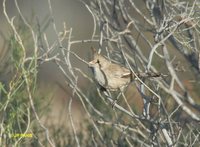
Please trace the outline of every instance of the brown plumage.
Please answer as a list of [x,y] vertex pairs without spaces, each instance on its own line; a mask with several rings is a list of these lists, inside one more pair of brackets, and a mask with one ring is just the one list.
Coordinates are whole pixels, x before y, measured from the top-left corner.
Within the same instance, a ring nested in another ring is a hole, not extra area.
[[[121,66],[115,63],[110,62],[110,61],[101,55],[96,53],[94,55],[94,60],[90,61],[88,66],[92,68],[95,80],[97,81],[100,86],[106,89],[108,89],[112,91],[122,88],[127,85],[133,80],[136,78],[134,76],[128,68]],[[160,76],[160,74],[152,73],[137,73],[137,76],[140,78],[152,77],[156,77]]]

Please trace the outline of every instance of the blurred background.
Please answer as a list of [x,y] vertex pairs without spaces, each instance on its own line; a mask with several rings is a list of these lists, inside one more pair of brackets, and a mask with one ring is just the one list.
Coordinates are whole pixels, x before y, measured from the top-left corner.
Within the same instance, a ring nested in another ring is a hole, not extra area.
[[[143,61],[144,58],[148,58],[152,48],[151,44],[156,44],[155,35],[167,35],[170,31],[170,21],[166,20],[168,30],[159,31],[156,27],[161,28],[160,24],[156,26],[147,23],[145,17],[151,20],[153,15],[157,16],[162,13],[157,13],[156,10],[163,10],[162,14],[166,13],[163,7],[172,8],[170,2],[165,5],[162,0],[155,1],[155,11],[150,13],[150,1],[146,1],[134,0],[135,7],[130,3],[134,1],[123,1],[85,1],[95,15],[97,28],[93,37],[94,21],[91,13],[84,3],[79,0],[63,0],[51,1],[52,13],[50,10],[49,1],[17,0],[21,13],[32,27],[38,38],[38,49],[41,54],[47,50],[47,44],[53,47],[53,51],[50,55],[62,54],[62,49],[68,45],[68,38],[62,39],[62,47],[58,45],[60,32],[72,30],[71,35],[71,41],[80,41],[80,43],[75,43],[70,47],[71,51],[87,62],[93,59],[91,47],[102,48],[102,53],[108,55],[121,62],[121,52],[119,44],[123,46],[126,54],[131,62],[131,68],[137,71],[145,71],[148,61]],[[150,144],[154,137],[151,133],[160,129],[160,126],[154,130],[154,125],[148,122],[127,117],[126,113],[113,110],[104,100],[100,99],[97,93],[95,84],[92,79],[92,74],[86,63],[82,62],[71,53],[70,60],[73,68],[78,79],[73,79],[73,76],[68,78],[63,74],[54,60],[40,64],[36,69],[36,87],[32,87],[33,100],[41,122],[51,131],[50,135],[57,146],[58,145],[63,146],[67,144],[72,146],[76,145],[74,135],[75,134],[70,122],[69,105],[70,100],[73,99],[72,104],[71,113],[76,130],[81,132],[78,136],[80,142],[93,146],[95,141],[101,145],[111,145],[126,146],[129,142],[125,145],[123,140],[129,135],[138,141],[130,142],[134,145],[143,145],[143,140]],[[141,118],[144,106],[143,101],[144,97],[152,98],[151,108],[152,120],[158,121],[168,119],[169,115],[175,111],[174,118],[170,121],[163,125],[173,129],[168,129],[176,143],[179,139],[178,135],[173,135],[173,131],[178,132],[180,126],[176,121],[182,120],[181,125],[191,120],[190,115],[184,111],[179,110],[180,105],[168,90],[171,83],[181,102],[190,108],[199,116],[200,93],[199,70],[197,66],[195,68],[196,56],[199,50],[192,50],[188,44],[184,44],[179,40],[188,52],[185,54],[179,50],[179,48],[170,38],[166,42],[167,49],[169,53],[171,63],[176,75],[171,74],[163,56],[163,48],[160,46],[154,56],[152,64],[158,72],[167,75],[161,80],[146,80],[146,84],[162,97],[162,108],[158,112],[159,107],[154,95],[146,89],[147,92],[142,93],[141,85],[133,82],[126,90],[126,96],[131,109]],[[40,135],[44,138],[44,130],[35,126],[34,121],[35,117],[29,104],[28,94],[24,92],[25,87],[19,86],[21,94],[15,94],[15,85],[20,85],[17,79],[21,80],[23,86],[24,81],[23,77],[17,75],[21,73],[20,61],[21,53],[15,53],[13,48],[20,49],[19,44],[12,38],[16,37],[6,19],[3,9],[3,0],[0,0],[0,68],[1,93],[0,101],[2,102],[3,110],[0,116],[2,124],[5,124],[5,130],[11,134],[25,131],[21,128],[20,123],[26,128],[26,121],[27,114],[20,116],[16,116],[29,108],[31,121],[30,130],[35,135],[31,145],[34,146]],[[34,53],[34,46],[30,30],[24,24],[16,7],[15,1],[6,0],[6,11],[10,19],[12,19],[21,36],[26,47],[27,56],[31,57]],[[126,22],[121,13],[124,7],[135,24]],[[196,124],[191,126],[179,133],[192,132]],[[99,39],[101,30],[103,33],[104,41],[101,47]],[[181,84],[172,82],[172,77],[177,75]],[[70,68],[61,62],[59,63],[68,74]],[[127,103],[120,99],[120,103],[124,108],[128,110]],[[176,39],[185,33],[177,31],[174,35]],[[73,87],[69,87],[75,83],[81,92],[74,91]],[[123,32],[130,23],[131,25],[128,35]],[[161,144],[166,143],[163,138],[156,134]],[[171,18],[175,22],[180,22],[179,16]],[[182,11],[176,10],[176,6],[173,5],[175,14]],[[21,118],[22,122],[15,122],[16,118]],[[180,2],[180,9],[186,10]],[[65,57],[58,56],[63,62]],[[112,124],[121,124],[119,128]],[[188,29],[184,22],[182,27]],[[90,40],[94,41],[82,42],[82,40]],[[122,44],[117,40],[121,37]],[[4,145],[8,142],[12,144],[14,141],[7,141]],[[91,140],[87,143],[88,135]],[[106,138],[104,143],[101,138]],[[134,129],[128,130],[129,126]],[[46,140],[41,139],[44,144]],[[125,130],[128,135],[124,135]],[[30,70],[29,74],[34,73]],[[136,126],[140,129],[135,130]],[[140,10],[142,14],[137,13]],[[26,62],[27,66],[31,64]],[[7,93],[2,90],[6,89]],[[26,143],[31,140],[27,139]],[[55,30],[56,25],[57,33]]]
[[[41,88],[41,94],[47,97],[51,97],[52,95],[52,99],[50,108],[52,108],[51,112],[48,117],[50,119],[49,123],[62,123],[66,125],[67,115],[64,113],[68,103],[69,95],[67,87],[65,85],[65,80],[62,74],[58,70],[54,63],[46,63],[39,67],[38,74],[38,81]],[[53,15],[58,32],[62,31],[65,21],[67,29],[73,28],[72,39],[75,40],[89,39],[91,38],[93,23],[92,17],[82,3],[78,0],[59,0],[57,1],[51,1]],[[39,25],[44,26],[46,23],[48,26],[44,29],[44,33],[46,33],[48,41],[50,45],[55,41],[57,37],[54,30],[53,31],[53,26],[48,24],[50,13],[49,8],[48,1],[19,0],[18,3],[21,11],[24,16],[29,22],[34,21],[32,25],[36,25],[35,19]],[[1,30],[0,41],[1,63],[5,63],[5,60],[10,60],[10,58],[5,58],[8,56],[10,48],[9,48],[5,41],[9,39],[11,35],[11,29],[4,15],[3,10],[3,0],[1,0],[0,11],[0,32]],[[89,48],[93,44],[90,43],[86,44],[81,44],[74,46],[72,46],[72,50],[78,54],[87,61],[89,58]],[[7,1],[6,6],[7,12],[10,18],[16,17],[14,22],[17,23],[17,19],[19,16],[17,9],[16,9],[14,1]],[[72,107],[76,122],[80,121],[84,115],[82,113],[82,109],[79,105],[75,100]],[[6,83],[10,80],[11,76],[9,69],[8,68],[6,72],[4,65],[1,64],[1,75],[0,79]],[[86,71],[88,70],[88,66],[78,62],[74,60],[72,62],[74,66],[82,67]],[[87,85],[83,82],[80,82],[80,86],[84,87]],[[44,93],[51,93],[51,96],[50,96]]]

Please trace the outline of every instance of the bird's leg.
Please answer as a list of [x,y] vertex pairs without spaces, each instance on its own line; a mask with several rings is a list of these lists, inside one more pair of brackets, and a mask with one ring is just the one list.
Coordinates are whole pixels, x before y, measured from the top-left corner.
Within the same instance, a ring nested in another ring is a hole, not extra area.
[[[100,86],[99,91],[105,95],[109,100],[113,100],[112,97],[112,96],[109,90],[103,87],[101,87]],[[115,103],[113,102],[115,101],[111,102],[111,103]]]
[[105,96],[101,95],[103,94],[106,95],[107,98],[109,98],[109,96],[107,92],[105,91],[103,91],[99,88],[97,88],[97,91],[100,97],[106,105],[108,105],[110,104],[106,101]]
[[117,101],[117,99],[113,100],[112,96],[109,90],[105,90],[107,91],[103,91],[103,92],[109,100],[111,103],[112,109],[114,109],[114,107]]
[[107,97],[112,98],[111,94],[109,90],[101,86],[98,88],[101,93],[102,93]]
[[103,92],[106,97],[108,97],[112,99],[112,96],[109,90],[106,90],[104,91]]
[[124,89],[126,88],[123,87],[121,88],[119,88],[119,90],[120,92],[115,100],[113,100],[112,107],[113,109],[118,100],[120,96],[124,93]]

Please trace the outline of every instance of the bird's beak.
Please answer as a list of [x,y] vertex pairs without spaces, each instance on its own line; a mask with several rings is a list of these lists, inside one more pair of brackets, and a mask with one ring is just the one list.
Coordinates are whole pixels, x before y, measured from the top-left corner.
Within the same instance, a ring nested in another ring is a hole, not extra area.
[[94,62],[93,64],[94,61],[90,61],[88,64],[89,67],[93,67],[94,66]]
[[91,67],[92,66],[90,62],[88,63],[88,67]]

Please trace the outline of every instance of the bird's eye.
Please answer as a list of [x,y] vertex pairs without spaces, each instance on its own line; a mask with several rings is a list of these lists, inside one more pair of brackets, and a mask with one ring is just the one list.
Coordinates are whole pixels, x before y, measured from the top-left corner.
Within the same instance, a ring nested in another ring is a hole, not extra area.
[[99,59],[97,59],[96,63],[99,63]]

